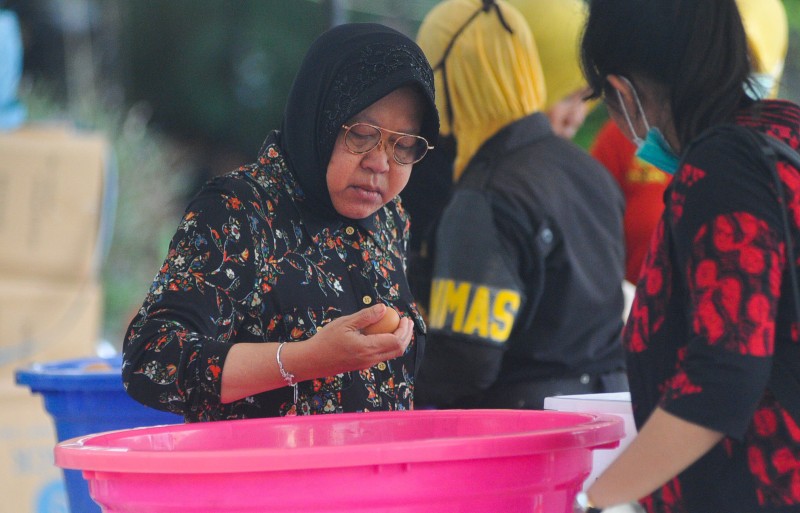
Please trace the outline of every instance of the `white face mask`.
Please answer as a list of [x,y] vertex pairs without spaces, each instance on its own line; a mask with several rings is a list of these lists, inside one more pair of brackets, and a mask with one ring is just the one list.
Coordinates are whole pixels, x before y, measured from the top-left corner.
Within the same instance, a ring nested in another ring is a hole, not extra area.
[[[619,90],[615,89],[615,91],[625,119],[631,134],[632,134],[634,144],[639,148],[641,148],[645,140],[638,136],[629,115],[621,94]],[[642,117],[646,132],[650,131],[650,127],[640,101],[635,89],[629,81],[623,77],[621,77],[629,86],[633,94],[636,105]]]
[[777,82],[774,75],[763,73],[753,73],[745,84],[745,93],[752,99],[758,101],[769,97]]

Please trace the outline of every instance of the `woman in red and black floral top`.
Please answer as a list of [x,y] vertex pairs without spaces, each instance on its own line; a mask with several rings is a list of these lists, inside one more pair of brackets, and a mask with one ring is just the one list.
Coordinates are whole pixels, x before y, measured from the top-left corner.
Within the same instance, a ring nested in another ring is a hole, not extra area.
[[[209,182],[189,204],[161,268],[137,316],[132,321],[123,346],[123,380],[129,395],[148,406],[180,413],[188,422],[286,415],[411,409],[413,405],[414,376],[424,343],[424,325],[405,279],[405,257],[409,220],[396,197],[408,181],[413,165],[423,157],[438,134],[438,117],[434,104],[432,70],[418,46],[403,34],[378,24],[345,24],[323,33],[308,51],[292,88],[281,129],[270,134],[254,163]],[[381,319],[389,307],[400,313],[400,325],[391,333],[365,335],[364,330]]]
[[[652,513],[800,513],[800,412],[791,406],[792,399],[772,381],[777,351],[793,377],[800,376],[800,345],[792,291],[789,253],[782,214],[787,210],[789,239],[795,256],[800,254],[800,170],[783,158],[767,157],[759,133],[800,149],[800,107],[785,101],[758,100],[749,79],[751,71],[743,27],[734,0],[594,0],[582,43],[584,67],[595,96],[604,96],[612,118],[638,147],[637,156],[675,175],[665,195],[665,209],[646,258],[623,339],[628,356],[628,372],[638,436],[578,501],[583,511],[631,511],[638,500]],[[777,171],[785,196],[780,195],[772,174]]]

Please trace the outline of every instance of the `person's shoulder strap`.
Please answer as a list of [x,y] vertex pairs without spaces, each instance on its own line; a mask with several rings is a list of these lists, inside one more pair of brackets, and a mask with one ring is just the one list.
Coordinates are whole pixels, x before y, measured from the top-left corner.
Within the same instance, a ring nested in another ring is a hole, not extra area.
[[[800,323],[800,283],[797,276],[796,263],[787,212],[788,202],[775,164],[780,157],[788,161],[800,171],[800,154],[786,143],[762,133],[751,131],[757,135],[760,141],[760,147],[772,164],[771,172],[775,185],[780,207],[784,234],[786,239],[787,259],[795,312],[795,322]],[[800,365],[800,346],[796,344],[776,344],[773,357],[773,365],[768,386],[797,423],[800,424],[800,376],[796,373]]]
[[765,134],[759,133],[763,141],[767,143],[777,155],[787,160],[800,171],[800,154],[794,149],[786,143],[773,137],[768,136]]

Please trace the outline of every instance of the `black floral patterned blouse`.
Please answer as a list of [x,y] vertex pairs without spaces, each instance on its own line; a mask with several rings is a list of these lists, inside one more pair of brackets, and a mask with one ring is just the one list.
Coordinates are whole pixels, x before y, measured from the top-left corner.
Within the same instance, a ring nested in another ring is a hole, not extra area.
[[[189,205],[169,248],[169,252],[125,338],[123,350],[123,382],[129,394],[146,405],[183,414],[187,422],[287,415],[411,409],[413,405],[415,365],[424,341],[425,326],[412,299],[405,275],[405,250],[408,240],[409,219],[396,198],[370,217],[356,222],[315,218],[303,208],[304,196],[284,161],[274,132],[266,141],[257,162],[210,181]],[[379,302],[386,303],[415,321],[414,336],[404,356],[362,370],[300,382],[296,405],[289,386],[226,404],[220,403],[220,377],[228,351],[235,342],[288,342],[306,340],[329,321]]]

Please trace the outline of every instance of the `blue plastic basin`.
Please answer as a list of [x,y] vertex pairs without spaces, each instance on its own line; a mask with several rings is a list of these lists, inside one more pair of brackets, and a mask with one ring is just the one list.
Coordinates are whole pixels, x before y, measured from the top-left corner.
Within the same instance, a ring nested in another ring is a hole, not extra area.
[[[178,415],[149,408],[135,401],[127,394],[122,385],[120,357],[106,358],[95,357],[33,364],[26,368],[15,370],[16,384],[28,386],[32,392],[42,394],[47,412],[52,416],[55,425],[58,442],[85,435],[128,428],[183,423],[183,418]],[[87,484],[79,470],[64,470],[64,476],[71,513],[100,513],[101,509],[89,496]]]

